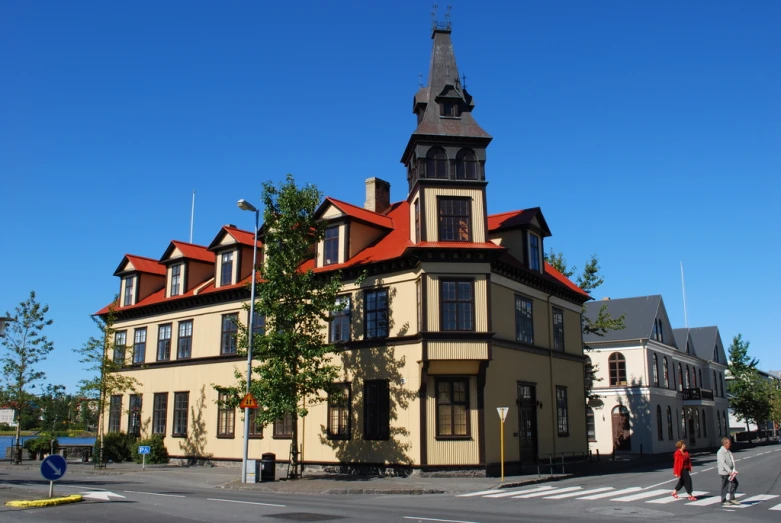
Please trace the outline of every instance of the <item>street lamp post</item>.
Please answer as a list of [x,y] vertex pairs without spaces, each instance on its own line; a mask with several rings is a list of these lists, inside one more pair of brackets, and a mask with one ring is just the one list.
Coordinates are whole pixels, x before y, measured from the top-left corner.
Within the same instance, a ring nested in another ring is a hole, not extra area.
[[[237,204],[241,210],[251,211],[255,213],[255,221],[253,251],[253,259],[251,281],[251,290],[249,319],[247,359],[247,377],[246,392],[250,394],[251,383],[252,361],[252,347],[254,324],[254,310],[256,278],[257,248],[257,239],[259,224],[259,213],[258,209],[244,199],[240,199]],[[244,418],[244,433],[242,467],[242,483],[247,483],[248,450],[250,413],[250,407],[245,407]]]

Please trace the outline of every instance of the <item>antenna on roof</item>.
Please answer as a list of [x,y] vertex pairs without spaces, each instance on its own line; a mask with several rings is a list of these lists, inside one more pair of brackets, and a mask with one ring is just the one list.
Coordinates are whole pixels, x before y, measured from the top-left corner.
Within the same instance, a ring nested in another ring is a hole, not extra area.
[[452,5],[449,4],[447,7],[447,11],[445,17],[445,21],[447,30],[451,30],[452,25],[451,24],[451,15]]
[[190,228],[189,243],[193,243],[193,232],[194,216],[195,194],[195,190],[193,190],[192,197],[191,215]]
[[432,6],[431,16],[433,29],[437,29],[437,23],[436,18],[438,5],[435,2]]
[[683,293],[683,304],[684,312],[685,326],[688,330],[688,320],[687,315],[686,296],[685,287],[684,274],[684,270],[682,261],[680,262],[681,268],[682,289]]
[[421,74],[420,72],[419,77],[419,87],[422,88],[423,88],[422,72]]
[[467,87],[466,84],[466,80],[467,78],[465,74],[462,74],[462,86],[465,91]]

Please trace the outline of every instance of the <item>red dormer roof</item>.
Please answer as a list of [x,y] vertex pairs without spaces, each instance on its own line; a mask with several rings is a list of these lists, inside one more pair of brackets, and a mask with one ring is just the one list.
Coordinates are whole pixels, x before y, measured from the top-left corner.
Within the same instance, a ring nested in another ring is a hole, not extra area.
[[536,217],[545,235],[550,237],[551,233],[539,207],[533,207],[535,208],[517,210],[488,216],[488,226],[489,232],[494,232],[522,227],[530,224]]
[[151,258],[141,256],[126,254],[113,274],[116,276],[123,272],[126,272],[124,268],[127,262],[130,262],[134,267],[133,271],[142,273],[153,274],[163,276],[166,274],[166,268],[156,260]]
[[164,262],[175,248],[181,252],[184,258],[209,263],[215,263],[215,255],[213,252],[209,251],[207,247],[200,245],[174,240],[169,245],[160,260],[161,263]]
[[[239,229],[232,225],[224,225],[222,228],[208,247],[208,250],[212,251],[220,247],[220,242],[225,234],[229,235],[239,244],[251,247],[253,246],[254,236],[254,232]],[[262,248],[262,242],[258,239],[257,246]]]
[[349,216],[356,219],[382,228],[391,229],[394,227],[394,222],[390,217],[390,209],[394,208],[392,206],[385,215],[374,212],[327,196],[317,211],[318,216],[327,207],[329,203],[337,207],[340,211]]

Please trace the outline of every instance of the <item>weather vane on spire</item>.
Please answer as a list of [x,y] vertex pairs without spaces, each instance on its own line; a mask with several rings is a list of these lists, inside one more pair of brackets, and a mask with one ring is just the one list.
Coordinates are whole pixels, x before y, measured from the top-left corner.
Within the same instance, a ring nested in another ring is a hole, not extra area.
[[443,30],[450,31],[452,27],[451,19],[451,15],[452,5],[447,5],[447,11],[445,15],[445,22],[437,22],[437,10],[438,6],[435,2],[432,6],[431,19],[432,17],[432,29],[436,31],[437,30]]

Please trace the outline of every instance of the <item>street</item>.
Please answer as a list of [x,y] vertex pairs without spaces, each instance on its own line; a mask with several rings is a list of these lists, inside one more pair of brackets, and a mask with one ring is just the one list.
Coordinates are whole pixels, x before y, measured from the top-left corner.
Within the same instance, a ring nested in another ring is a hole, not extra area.
[[[582,477],[509,489],[426,495],[325,495],[277,494],[219,487],[225,480],[235,475],[233,471],[214,469],[197,471],[171,469],[161,473],[128,472],[114,475],[81,477],[58,483],[55,490],[60,495],[78,493],[85,495],[85,502],[48,508],[19,510],[2,507],[0,517],[1,522],[80,522],[105,521],[134,523],[163,521],[167,523],[221,521],[348,521],[462,523],[494,523],[510,521],[603,521],[607,518],[641,518],[652,521],[679,519],[720,522],[778,521],[781,513],[781,446],[773,445],[737,452],[735,456],[740,473],[739,506],[724,508],[719,503],[720,480],[715,471],[715,454],[694,458],[693,483],[698,501],[688,502],[683,494],[677,501],[669,495],[675,481],[668,467],[646,472],[633,471],[601,476]],[[0,477],[5,500],[9,491],[33,491],[45,497],[48,486],[35,471],[18,472],[6,467]]]

